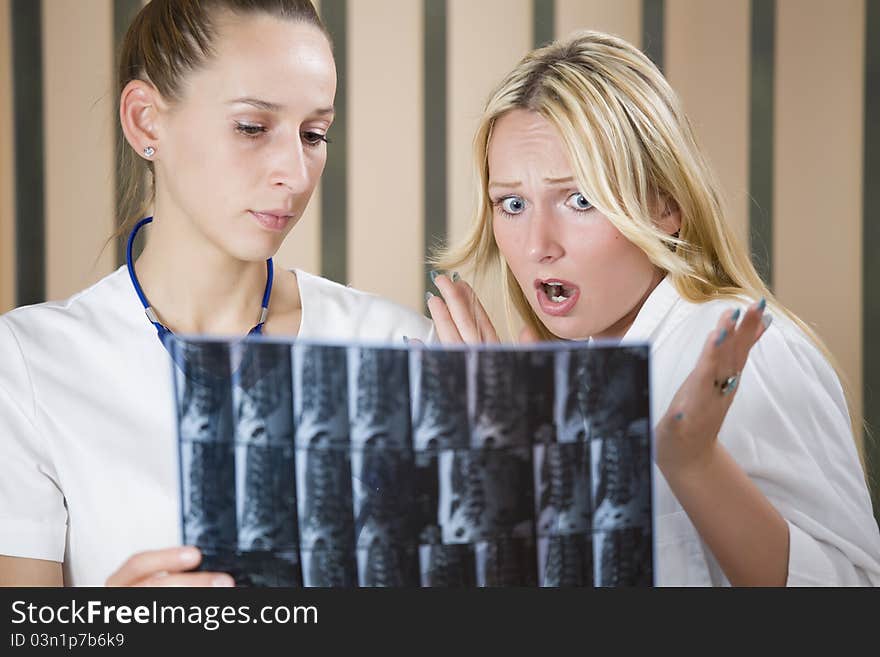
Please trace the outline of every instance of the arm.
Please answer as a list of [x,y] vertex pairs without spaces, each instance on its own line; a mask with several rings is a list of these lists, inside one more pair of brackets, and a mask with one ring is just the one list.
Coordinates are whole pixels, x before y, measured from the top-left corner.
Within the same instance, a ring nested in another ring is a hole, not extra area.
[[46,560],[4,556],[0,555],[0,587],[24,587],[28,586],[47,587],[63,587],[62,563]]
[[[833,369],[807,340],[775,329],[765,336],[763,324],[756,321],[757,308],[753,305],[738,328],[727,312],[711,335],[692,373],[681,386],[656,429],[656,460],[665,478],[727,579],[734,585],[863,585],[880,582],[880,539],[852,438],[843,395]],[[739,401],[730,408],[735,393],[721,395],[713,383],[745,368],[747,357],[751,362],[743,385],[734,390]],[[759,339],[758,356],[748,354]],[[727,338],[716,344],[725,329]]]
[[720,385],[730,374],[742,372],[750,350],[765,330],[762,304],[752,304],[739,326],[736,321],[739,313],[726,312],[708,339],[695,369],[682,385],[657,428],[657,462],[671,489],[731,583],[736,586],[784,586],[787,580],[789,547],[789,534],[787,522],[717,439],[720,428],[735,395],[736,386],[723,392]]
[[789,532],[787,523],[766,497],[720,443],[715,442],[702,462],[689,468],[666,467],[662,470],[672,490],[733,586],[785,586],[788,578]]

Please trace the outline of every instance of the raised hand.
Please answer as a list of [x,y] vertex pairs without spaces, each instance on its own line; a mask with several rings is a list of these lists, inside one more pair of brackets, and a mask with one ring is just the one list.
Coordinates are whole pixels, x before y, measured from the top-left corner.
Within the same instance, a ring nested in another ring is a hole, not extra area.
[[[443,344],[469,344],[496,343],[500,341],[496,330],[482,304],[471,286],[454,272],[451,276],[442,273],[432,272],[432,278],[441,296],[436,296],[429,292],[426,297],[428,310],[431,314],[439,341]],[[525,327],[519,335],[520,343],[538,342],[539,338],[530,328]]]
[[723,421],[735,396],[748,355],[752,347],[769,327],[772,317],[764,314],[766,303],[763,299],[749,307],[739,323],[740,309],[735,309],[724,313],[708,338],[694,369],[678,390],[664,416],[656,428],[656,458],[658,465],[667,476],[671,473],[680,474],[706,461],[715,445]]

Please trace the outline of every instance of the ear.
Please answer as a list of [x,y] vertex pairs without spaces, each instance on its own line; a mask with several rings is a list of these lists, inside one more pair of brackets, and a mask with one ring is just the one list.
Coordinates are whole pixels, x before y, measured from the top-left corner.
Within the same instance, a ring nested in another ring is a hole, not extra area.
[[665,196],[662,199],[662,210],[656,225],[667,234],[675,236],[679,234],[681,227],[681,221],[680,210],[677,204],[674,200]]
[[132,80],[126,85],[121,94],[119,111],[121,127],[127,141],[137,154],[146,159],[153,160],[157,158],[145,156],[144,151],[149,147],[159,152],[159,142],[160,132],[159,119],[161,110],[164,106],[163,100],[157,90],[149,83],[142,80]]

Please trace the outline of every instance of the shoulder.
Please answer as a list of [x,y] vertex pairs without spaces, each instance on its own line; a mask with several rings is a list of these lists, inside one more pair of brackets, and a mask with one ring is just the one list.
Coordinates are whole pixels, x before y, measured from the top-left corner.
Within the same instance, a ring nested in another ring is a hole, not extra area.
[[131,301],[125,293],[128,281],[125,269],[123,266],[91,286],[65,299],[18,307],[1,316],[11,331],[27,334],[39,333],[44,330],[56,330],[60,328],[68,328],[78,323],[101,320],[120,312],[128,312]]
[[380,296],[352,288],[300,270],[296,270],[302,301],[304,338],[354,340],[385,342],[401,342],[404,336],[429,341],[433,333],[433,323],[424,316],[402,305]]
[[93,285],[63,300],[52,301],[16,308],[0,316],[0,361],[15,359],[28,362],[38,359],[43,362],[65,358],[75,351],[83,351],[97,339],[116,340],[129,329],[122,324],[136,321],[143,316],[134,296],[127,291],[128,278],[124,267],[105,277]]

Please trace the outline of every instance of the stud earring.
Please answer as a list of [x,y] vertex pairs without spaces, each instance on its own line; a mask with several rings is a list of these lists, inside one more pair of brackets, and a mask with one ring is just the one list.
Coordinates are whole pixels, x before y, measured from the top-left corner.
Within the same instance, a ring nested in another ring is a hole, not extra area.
[[143,151],[144,155],[148,158],[152,157],[155,153],[155,148],[151,146],[146,146]]

